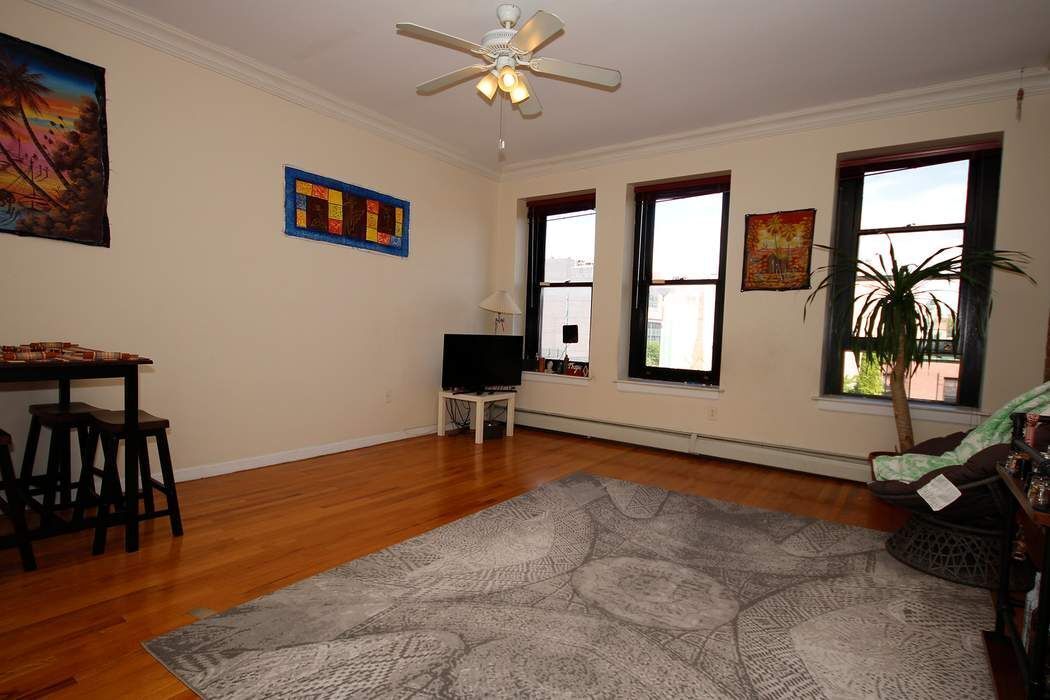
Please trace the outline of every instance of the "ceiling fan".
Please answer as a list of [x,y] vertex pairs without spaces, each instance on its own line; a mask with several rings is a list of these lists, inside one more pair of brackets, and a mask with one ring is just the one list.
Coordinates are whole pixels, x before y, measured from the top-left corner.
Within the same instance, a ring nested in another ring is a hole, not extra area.
[[500,4],[496,10],[501,27],[487,32],[479,44],[413,23],[399,23],[395,25],[398,32],[420,39],[437,43],[478,55],[487,62],[466,67],[438,77],[417,86],[417,93],[429,95],[484,73],[476,87],[490,102],[499,90],[506,92],[525,118],[541,114],[542,106],[521,69],[527,69],[537,75],[548,75],[608,88],[615,88],[620,84],[621,75],[618,70],[544,57],[532,57],[536,50],[563,30],[564,22],[553,14],[542,10],[538,11],[518,29],[514,29],[521,15],[520,9],[512,4]]

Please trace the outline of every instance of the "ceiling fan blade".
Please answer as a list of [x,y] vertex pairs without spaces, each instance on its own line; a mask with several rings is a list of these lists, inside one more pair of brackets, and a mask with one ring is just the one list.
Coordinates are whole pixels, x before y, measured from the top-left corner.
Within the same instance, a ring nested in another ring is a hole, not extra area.
[[618,70],[544,57],[532,58],[528,67],[536,73],[562,77],[570,79],[612,88],[617,87],[621,81],[621,75]]
[[486,65],[478,64],[456,70],[428,81],[417,86],[416,91],[421,94],[427,95],[435,93],[479,74],[484,73],[491,69],[493,65]]
[[519,78],[524,84],[530,95],[530,97],[518,103],[517,106],[520,113],[523,117],[533,117],[539,115],[542,111],[542,106],[531,84],[526,80],[524,75],[519,73]]
[[563,21],[554,14],[541,10],[535,13],[518,31],[509,42],[510,47],[524,53],[531,53],[538,47],[546,42],[563,29],[564,25]]
[[397,23],[395,27],[397,31],[403,34],[427,41],[441,44],[468,52],[483,52],[482,47],[476,43],[432,29],[412,23]]

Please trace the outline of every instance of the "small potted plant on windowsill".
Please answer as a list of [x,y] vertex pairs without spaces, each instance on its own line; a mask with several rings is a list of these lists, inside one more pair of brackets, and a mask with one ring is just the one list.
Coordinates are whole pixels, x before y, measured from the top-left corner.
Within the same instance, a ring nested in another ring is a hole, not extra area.
[[[1021,252],[1002,250],[968,250],[954,246],[940,249],[918,264],[898,264],[892,242],[889,246],[888,262],[881,254],[873,261],[839,255],[831,247],[814,245],[831,253],[831,262],[815,271],[824,275],[807,298],[804,307],[803,319],[816,296],[823,290],[837,294],[852,294],[853,285],[836,287],[835,279],[854,278],[865,283],[870,290],[856,295],[850,304],[829,304],[830,309],[843,309],[845,313],[831,323],[832,333],[843,333],[848,329],[863,343],[853,343],[852,350],[859,366],[866,362],[889,370],[891,395],[900,451],[906,451],[915,444],[905,380],[923,364],[933,360],[945,343],[942,335],[946,328],[951,333],[950,346],[956,348],[958,327],[956,311],[930,290],[949,280],[960,279],[974,291],[988,294],[990,275],[984,274],[991,268],[1021,275],[1034,284],[1035,280],[1023,270],[1031,257]],[[983,334],[985,318],[977,318],[977,331]]]

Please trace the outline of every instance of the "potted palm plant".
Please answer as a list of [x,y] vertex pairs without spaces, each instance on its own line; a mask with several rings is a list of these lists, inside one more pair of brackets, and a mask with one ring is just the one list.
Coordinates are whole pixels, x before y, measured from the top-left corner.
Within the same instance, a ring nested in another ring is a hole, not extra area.
[[[900,450],[905,451],[915,445],[906,385],[906,381],[922,364],[932,361],[945,345],[944,333],[948,333],[950,346],[957,347],[958,326],[956,311],[936,294],[935,290],[949,280],[960,279],[977,292],[988,292],[990,274],[982,274],[992,268],[1022,275],[1034,284],[1034,279],[1023,270],[1030,259],[1025,253],[1003,250],[969,250],[955,246],[940,249],[918,264],[899,264],[891,240],[887,259],[881,254],[872,261],[838,255],[829,246],[815,246],[831,252],[831,263],[816,270],[824,275],[805,301],[804,319],[811,303],[822,290],[837,294],[851,294],[851,289],[836,288],[834,280],[848,277],[864,282],[864,291],[856,294],[849,304],[831,304],[830,308],[844,310],[843,317],[834,319],[831,326],[835,334],[850,329],[854,337],[863,338],[864,343],[854,343],[852,349],[859,367],[864,362],[875,363],[889,373],[892,402]],[[979,318],[977,331],[982,333],[984,318]]]

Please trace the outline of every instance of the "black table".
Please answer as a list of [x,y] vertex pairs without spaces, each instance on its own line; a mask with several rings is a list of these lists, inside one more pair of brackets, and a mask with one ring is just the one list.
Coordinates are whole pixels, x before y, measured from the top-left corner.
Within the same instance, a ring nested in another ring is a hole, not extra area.
[[130,552],[138,551],[139,543],[138,485],[139,441],[131,438],[138,432],[139,395],[138,384],[138,370],[141,365],[153,364],[149,358],[137,357],[131,359],[109,360],[46,359],[5,362],[0,360],[0,383],[58,381],[59,405],[68,410],[72,380],[107,378],[122,378],[124,386],[124,398],[125,426],[129,436],[125,443],[125,551]]

